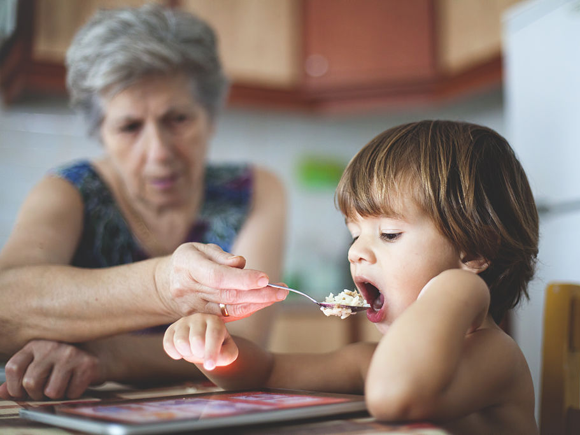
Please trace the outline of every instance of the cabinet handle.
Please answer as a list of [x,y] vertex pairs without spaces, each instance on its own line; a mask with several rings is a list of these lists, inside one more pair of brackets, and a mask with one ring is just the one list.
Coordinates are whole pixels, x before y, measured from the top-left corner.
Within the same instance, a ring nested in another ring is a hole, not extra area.
[[324,76],[328,72],[329,68],[329,63],[326,57],[318,54],[314,54],[308,56],[305,61],[305,71],[307,75],[314,78]]

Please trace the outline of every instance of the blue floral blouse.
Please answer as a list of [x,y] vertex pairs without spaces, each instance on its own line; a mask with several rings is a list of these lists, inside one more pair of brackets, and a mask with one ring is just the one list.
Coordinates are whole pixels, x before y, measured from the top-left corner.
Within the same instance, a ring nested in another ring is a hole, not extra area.
[[[84,204],[84,220],[82,236],[71,264],[78,267],[89,268],[102,268],[131,263],[149,258],[131,232],[111,192],[89,161],[81,161],[54,169],[51,174],[65,179],[78,189]],[[224,251],[229,252],[250,211],[253,185],[253,172],[248,164],[207,165],[205,176],[205,194],[198,218],[192,227],[187,238],[182,242],[197,242],[218,244]]]

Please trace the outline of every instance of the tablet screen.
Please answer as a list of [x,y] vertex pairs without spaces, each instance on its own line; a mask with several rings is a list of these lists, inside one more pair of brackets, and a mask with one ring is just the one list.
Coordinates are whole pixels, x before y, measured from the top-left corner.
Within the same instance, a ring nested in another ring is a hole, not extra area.
[[265,423],[272,423],[318,417],[341,416],[365,411],[364,397],[359,395],[323,393],[295,390],[273,389],[207,393],[137,399],[114,399],[110,401],[52,405],[30,406],[20,410],[20,417],[40,422],[97,434],[154,434],[240,426]]
[[57,407],[56,412],[61,413],[81,416],[122,423],[150,423],[170,420],[191,419],[202,419],[233,416],[243,414],[268,411],[339,403],[349,401],[345,398],[314,396],[304,394],[276,393],[261,391],[249,392],[216,394],[200,397],[193,396],[176,398],[149,400],[140,402],[112,404],[89,404],[72,407]]

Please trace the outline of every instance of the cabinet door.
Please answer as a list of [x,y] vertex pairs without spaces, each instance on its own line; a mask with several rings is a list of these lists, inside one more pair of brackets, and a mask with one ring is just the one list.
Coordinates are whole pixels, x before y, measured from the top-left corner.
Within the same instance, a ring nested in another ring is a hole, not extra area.
[[456,74],[475,66],[484,63],[501,55],[501,39],[502,35],[501,26],[501,18],[504,11],[520,0],[438,0],[436,15],[437,16],[439,64],[442,72],[446,74]]
[[384,84],[410,84],[433,77],[436,71],[435,52],[435,33],[432,0],[305,0],[304,33],[304,66],[306,75],[305,82],[309,88],[323,88],[374,87]]
[[[36,61],[47,61],[62,64],[67,50],[76,32],[98,9],[130,7],[137,7],[152,2],[147,0],[84,0],[80,1],[62,0],[42,0],[36,2],[35,20],[33,44],[32,59]],[[168,0],[155,0],[156,3],[166,4]]]
[[301,39],[300,32],[300,2],[293,0],[182,0],[178,3],[180,8],[195,14],[204,19],[213,27],[218,37],[220,53],[227,74],[234,83],[265,88],[289,89],[296,86],[300,78],[299,48]]

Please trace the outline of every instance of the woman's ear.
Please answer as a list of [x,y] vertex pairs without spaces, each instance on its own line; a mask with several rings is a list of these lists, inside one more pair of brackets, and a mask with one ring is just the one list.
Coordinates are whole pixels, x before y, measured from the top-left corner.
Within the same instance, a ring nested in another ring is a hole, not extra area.
[[463,253],[461,255],[461,269],[470,271],[477,274],[481,273],[489,267],[489,262],[481,256],[470,256]]

